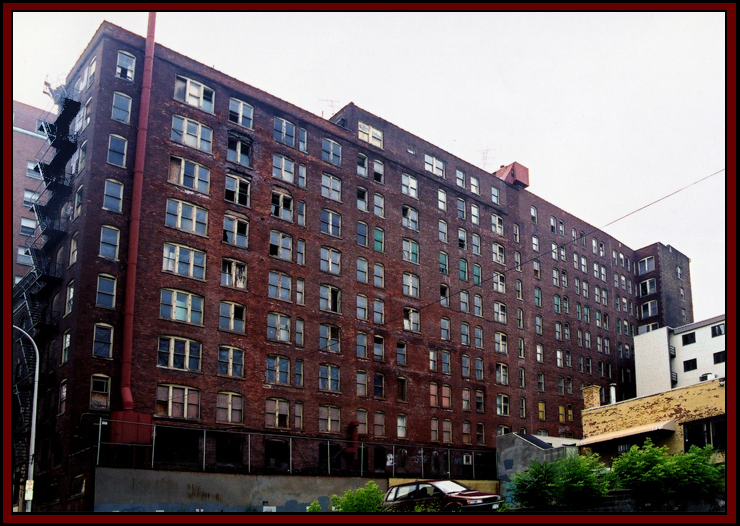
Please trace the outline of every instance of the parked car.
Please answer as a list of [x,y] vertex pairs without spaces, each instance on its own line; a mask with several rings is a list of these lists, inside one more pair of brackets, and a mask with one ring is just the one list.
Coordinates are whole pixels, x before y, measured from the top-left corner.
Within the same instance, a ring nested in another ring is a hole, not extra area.
[[385,511],[414,511],[418,504],[423,510],[457,511],[489,511],[498,509],[502,499],[499,495],[479,491],[452,480],[427,480],[401,484],[390,487],[384,497],[382,504]]

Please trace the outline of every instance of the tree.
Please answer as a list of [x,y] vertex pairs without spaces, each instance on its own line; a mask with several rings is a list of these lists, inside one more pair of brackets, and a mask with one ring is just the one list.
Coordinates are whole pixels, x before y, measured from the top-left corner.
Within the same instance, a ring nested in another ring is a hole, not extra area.
[[370,512],[381,511],[381,504],[385,493],[379,488],[373,480],[367,482],[363,488],[359,488],[353,492],[352,490],[346,490],[343,496],[332,495],[330,499],[332,506],[336,511],[351,512]]
[[680,507],[690,502],[695,502],[721,495],[724,490],[724,469],[722,465],[715,464],[712,459],[713,451],[711,444],[701,449],[693,445],[688,452],[672,455],[668,455],[666,446],[656,448],[648,437],[642,447],[633,446],[629,451],[619,456],[612,464],[612,469],[620,487],[632,489],[639,506],[650,502],[652,508],[667,506],[669,500]]
[[527,471],[514,473],[512,497],[521,507],[537,509],[539,510],[552,508],[555,504],[556,490],[556,477],[557,469],[555,463],[546,461],[540,462],[533,459]]
[[604,465],[600,462],[597,454],[590,455],[578,455],[562,458],[557,461],[557,469],[555,493],[556,501],[559,506],[572,510],[591,506],[608,492],[609,486]]

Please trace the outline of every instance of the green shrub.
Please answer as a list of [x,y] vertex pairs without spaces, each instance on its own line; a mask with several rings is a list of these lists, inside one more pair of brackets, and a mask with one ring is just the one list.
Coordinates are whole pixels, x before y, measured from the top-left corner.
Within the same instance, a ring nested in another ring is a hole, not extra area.
[[308,512],[321,512],[322,510],[321,506],[317,498],[316,500],[312,501],[307,509]]
[[363,488],[359,488],[353,492],[352,490],[346,490],[343,496],[332,495],[330,499],[332,506],[335,511],[351,512],[370,512],[381,511],[381,505],[384,493],[373,480],[367,482]]

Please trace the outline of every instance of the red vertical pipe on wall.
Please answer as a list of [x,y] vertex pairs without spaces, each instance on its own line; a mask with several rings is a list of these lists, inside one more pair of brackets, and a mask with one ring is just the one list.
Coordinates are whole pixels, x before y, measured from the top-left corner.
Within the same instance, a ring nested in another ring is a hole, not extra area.
[[124,314],[123,341],[121,376],[121,392],[124,411],[132,411],[134,406],[131,390],[131,371],[133,340],[133,331],[139,236],[140,228],[142,190],[143,186],[143,177],[153,71],[153,62],[154,56],[156,13],[150,12],[148,18],[148,24],[145,51],[144,66],[135,158],[129,246],[128,251]]

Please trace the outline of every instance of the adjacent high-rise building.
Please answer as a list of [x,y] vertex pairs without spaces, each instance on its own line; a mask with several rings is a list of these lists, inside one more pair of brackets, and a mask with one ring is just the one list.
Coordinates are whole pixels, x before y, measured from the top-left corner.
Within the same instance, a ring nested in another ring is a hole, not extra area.
[[[439,476],[495,478],[495,436],[512,431],[580,438],[584,386],[615,384],[618,400],[635,396],[634,334],[645,321],[662,325],[682,308],[692,320],[688,260],[669,247],[635,249],[528,191],[529,171],[516,161],[489,173],[351,103],[327,120],[114,25],[103,22],[62,86],[47,88],[60,109],[42,125],[51,151],[39,160],[23,153],[46,185],[31,208],[39,227],[26,245],[32,268],[13,288],[14,322],[32,335],[41,352],[34,509],[92,509],[95,466],[294,473],[356,473],[373,476]],[[19,418],[28,415],[29,342],[18,333],[14,353]],[[680,297],[664,274],[682,268]],[[650,258],[662,265],[642,292]],[[682,261],[661,264],[666,250]]]

